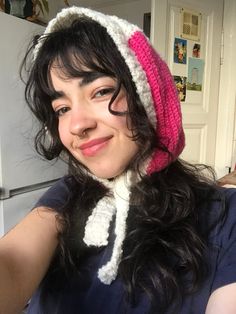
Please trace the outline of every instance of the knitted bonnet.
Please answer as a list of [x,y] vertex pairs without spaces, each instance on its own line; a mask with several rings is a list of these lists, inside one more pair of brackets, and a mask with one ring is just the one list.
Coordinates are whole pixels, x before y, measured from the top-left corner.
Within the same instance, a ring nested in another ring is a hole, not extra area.
[[[166,148],[168,152],[158,149],[154,152],[145,169],[148,175],[155,171],[159,171],[164,168],[171,162],[177,158],[184,148],[184,134],[182,126],[182,119],[177,92],[170,72],[166,64],[152,47],[149,41],[142,31],[137,26],[115,16],[111,16],[89,9],[72,6],[68,8],[63,9],[54,19],[50,21],[44,33],[45,35],[58,30],[63,27],[71,25],[72,22],[82,16],[86,16],[97,22],[104,27],[113,40],[124,59],[129,69],[138,94],[148,116],[156,131],[159,143]],[[36,58],[39,50],[43,44],[43,35],[34,49],[34,58]]]
[[[123,57],[129,69],[138,94],[149,119],[156,131],[158,141],[166,150],[156,149],[146,164],[144,169],[145,173],[149,175],[153,172],[162,170],[169,164],[177,158],[184,148],[184,134],[182,126],[182,120],[179,102],[176,89],[170,72],[166,64],[155,51],[141,29],[130,23],[115,16],[106,15],[86,8],[74,7],[70,7],[62,10],[48,25],[45,31],[45,35],[71,25],[73,21],[78,19],[82,16],[87,16],[101,25],[105,28]],[[122,257],[123,247],[126,231],[126,220],[128,215],[130,190],[131,185],[139,179],[134,179],[135,174],[130,171],[119,176],[112,181],[95,178],[101,181],[110,189],[112,196],[104,196],[96,205],[86,223],[83,241],[89,246],[107,246],[109,239],[109,226],[115,215],[115,225],[114,229],[115,239],[112,254],[110,260],[98,270],[98,277],[104,284],[109,284],[116,278],[120,261]],[[34,59],[36,59],[39,51],[43,46],[45,36],[43,34],[34,49]]]

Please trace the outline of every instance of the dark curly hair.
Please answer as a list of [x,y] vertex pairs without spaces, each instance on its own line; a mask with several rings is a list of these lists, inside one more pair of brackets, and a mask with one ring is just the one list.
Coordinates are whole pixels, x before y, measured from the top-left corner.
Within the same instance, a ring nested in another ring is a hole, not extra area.
[[[74,170],[81,173],[83,166],[75,160],[62,144],[58,132],[58,119],[53,111],[51,104],[54,91],[50,78],[50,70],[53,64],[57,65],[66,77],[85,77],[93,72],[105,74],[117,80],[117,86],[109,105],[109,111],[115,115],[122,115],[126,114],[122,112],[117,112],[112,109],[112,104],[120,90],[121,86],[125,89],[126,93],[130,123],[133,132],[133,140],[137,141],[140,148],[140,152],[130,165],[137,169],[139,164],[149,156],[151,152],[158,144],[157,137],[154,129],[148,119],[146,113],[138,95],[129,70],[123,58],[104,27],[86,17],[82,17],[79,21],[74,21],[70,27],[43,36],[44,43],[42,48],[39,52],[35,61],[30,60],[31,54],[37,42],[37,38],[22,63],[21,74],[23,79],[25,69],[29,74],[26,84],[25,95],[26,100],[31,110],[40,123],[40,128],[35,138],[35,146],[38,153],[50,160],[59,156],[63,156],[70,161],[70,169]],[[85,68],[89,70],[86,73]],[[50,134],[50,140],[47,139]]]
[[[213,171],[204,166],[199,167],[177,160],[161,171],[144,177],[139,183],[132,187],[129,213],[127,224],[127,234],[124,244],[123,256],[119,269],[119,274],[123,280],[127,293],[128,303],[136,303],[137,291],[143,291],[149,296],[152,306],[151,311],[155,313],[156,309],[164,311],[172,301],[180,300],[186,294],[199,288],[207,270],[207,266],[205,262],[205,251],[207,243],[207,235],[203,231],[201,225],[203,215],[201,211],[202,205],[210,201],[215,194],[214,177]],[[114,78],[117,82],[117,86],[108,108],[112,114],[121,115],[126,113],[112,111],[112,103],[122,86],[127,93],[128,112],[134,139],[140,147],[139,153],[128,167],[138,171],[144,160],[152,153],[155,148],[166,150],[160,143],[142,105],[126,63],[105,28],[90,19],[83,17],[71,25],[49,34],[43,37],[44,42],[37,56],[29,70],[29,76],[26,84],[25,97],[30,108],[41,124],[35,140],[35,145],[38,152],[49,160],[62,156],[69,162],[69,170],[75,182],[70,188],[72,192],[71,197],[59,217],[64,226],[63,232],[59,236],[60,241],[61,255],[66,266],[73,265],[79,270],[79,263],[91,249],[86,248],[82,240],[85,222],[96,202],[108,192],[105,188],[87,175],[79,161],[75,160],[63,146],[58,133],[58,121],[51,106],[52,96],[54,92],[49,73],[52,64],[56,63],[67,77],[86,77],[89,71],[102,73]],[[28,70],[27,65],[34,45],[29,50],[21,68]],[[212,177],[207,179],[201,172],[208,169]],[[184,280],[188,274],[191,279],[186,285]],[[48,275],[47,280],[52,284],[52,276]],[[78,187],[84,192],[78,196]],[[47,133],[50,133],[50,141],[47,140]],[[88,69],[87,73],[84,68]]]

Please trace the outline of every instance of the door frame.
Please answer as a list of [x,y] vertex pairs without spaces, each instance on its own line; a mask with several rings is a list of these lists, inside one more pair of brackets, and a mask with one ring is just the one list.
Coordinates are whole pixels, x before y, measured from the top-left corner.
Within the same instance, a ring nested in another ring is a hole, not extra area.
[[224,0],[224,11],[222,39],[222,54],[220,80],[218,112],[217,131],[216,150],[215,165],[217,174],[219,178],[227,174],[230,170],[233,170],[236,159],[236,153],[235,149],[236,145],[236,127],[235,123],[236,107],[236,65],[235,61],[236,53],[236,4],[235,0]]

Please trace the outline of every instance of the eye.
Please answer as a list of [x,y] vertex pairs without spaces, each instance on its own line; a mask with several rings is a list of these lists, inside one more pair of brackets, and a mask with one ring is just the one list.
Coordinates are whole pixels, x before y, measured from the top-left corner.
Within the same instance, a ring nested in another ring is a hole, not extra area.
[[107,88],[103,88],[95,93],[94,96],[94,98],[101,97],[115,93],[114,92],[115,88],[111,87]]
[[60,116],[62,116],[67,112],[68,112],[70,108],[68,107],[62,107],[60,108],[55,110],[55,114],[58,119]]

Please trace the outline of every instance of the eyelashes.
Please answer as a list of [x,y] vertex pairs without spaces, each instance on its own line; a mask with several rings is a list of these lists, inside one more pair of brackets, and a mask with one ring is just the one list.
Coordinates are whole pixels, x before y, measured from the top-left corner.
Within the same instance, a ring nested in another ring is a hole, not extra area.
[[[97,101],[95,100],[102,101],[108,100],[111,98],[115,91],[115,87],[105,87],[107,88],[102,88],[94,93],[94,94],[91,98],[91,99]],[[65,114],[71,109],[70,106],[64,105],[59,105],[57,110],[56,105],[54,110],[56,118],[59,118]]]
[[62,116],[67,112],[71,109],[70,108],[65,106],[66,107],[62,107],[56,110],[55,111],[55,115],[58,119],[61,115]]
[[94,96],[94,98],[102,97],[108,95],[113,94],[115,90],[115,89],[114,87],[110,87],[108,88],[103,88],[95,93]]
[[[94,80],[87,82],[86,80],[79,78],[73,78],[69,80],[64,80],[54,73],[52,73],[52,81],[53,87],[52,94],[50,95],[52,107],[55,113],[55,117],[59,118],[67,114],[67,112],[72,110],[75,106],[79,105],[79,107],[83,108],[83,105],[88,106],[88,111],[91,105],[92,110],[96,110],[96,106],[100,104],[108,104],[115,94],[117,90],[117,81],[114,79],[108,76],[99,77]],[[87,107],[84,107],[85,111]]]

